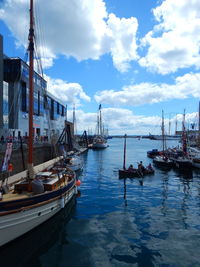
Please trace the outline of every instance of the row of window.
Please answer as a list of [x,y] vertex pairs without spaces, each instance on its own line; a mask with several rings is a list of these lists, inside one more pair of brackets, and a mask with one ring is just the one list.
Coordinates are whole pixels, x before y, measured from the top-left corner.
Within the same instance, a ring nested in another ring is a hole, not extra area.
[[[40,116],[44,115],[44,110],[49,110],[51,120],[55,120],[60,116],[65,116],[66,110],[66,108],[62,105],[50,97],[48,96],[44,96],[39,92],[41,91],[34,91],[34,101],[33,106],[34,110],[34,115],[36,115]],[[22,111],[24,112],[28,112],[29,108],[29,90],[26,86],[26,83],[22,82],[21,84],[22,96]]]

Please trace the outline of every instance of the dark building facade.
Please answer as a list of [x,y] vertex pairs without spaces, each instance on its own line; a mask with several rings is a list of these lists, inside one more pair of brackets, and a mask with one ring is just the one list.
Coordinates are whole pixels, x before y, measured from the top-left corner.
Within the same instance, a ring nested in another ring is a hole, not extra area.
[[[6,136],[11,135],[16,137],[20,135],[26,137],[28,134],[29,87],[29,66],[24,61],[19,58],[8,58],[3,53],[3,39],[0,34],[0,135]],[[34,72],[34,117],[33,119],[34,135],[39,137],[42,136],[48,136],[53,133],[54,135],[59,136],[63,129],[66,116],[66,109],[63,103],[58,99],[47,91],[47,83],[38,73]]]

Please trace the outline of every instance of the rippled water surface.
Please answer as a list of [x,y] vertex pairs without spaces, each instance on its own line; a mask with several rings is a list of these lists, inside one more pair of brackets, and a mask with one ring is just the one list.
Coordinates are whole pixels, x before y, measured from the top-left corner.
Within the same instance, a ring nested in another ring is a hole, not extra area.
[[[60,213],[51,220],[29,234],[1,250],[1,255],[3,259],[3,266],[12,266],[11,263],[17,266],[117,266],[200,266],[200,172],[195,171],[191,174],[180,173],[173,170],[167,172],[157,169],[154,176],[148,176],[143,179],[133,179],[119,180],[117,171],[123,165],[123,139],[111,139],[107,149],[99,151],[90,150],[83,156],[84,164],[84,169],[80,176],[82,182],[81,189],[81,196],[77,200],[76,206],[71,203],[71,209],[69,207]],[[142,160],[145,166],[153,160],[146,157],[146,151],[155,148],[161,148],[160,142],[146,139],[127,139],[127,166],[131,163],[136,166],[138,161]],[[170,141],[169,145],[173,146],[174,142]],[[12,258],[7,255],[12,255]]]

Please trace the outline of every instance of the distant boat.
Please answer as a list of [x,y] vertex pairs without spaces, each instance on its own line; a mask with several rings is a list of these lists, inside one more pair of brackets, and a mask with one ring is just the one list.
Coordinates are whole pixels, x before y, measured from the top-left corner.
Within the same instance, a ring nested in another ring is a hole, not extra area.
[[182,133],[182,147],[181,154],[178,155],[178,156],[175,154],[170,157],[170,158],[174,163],[176,168],[178,168],[180,170],[187,171],[191,171],[192,169],[193,164],[188,152],[187,135],[185,127],[185,111],[184,109],[183,119],[182,128],[183,126]]
[[167,168],[167,169],[173,167],[173,161],[168,158],[165,153],[166,147],[166,139],[164,123],[164,113],[162,110],[162,127],[161,125],[162,133],[162,148],[163,146],[162,154],[160,156],[156,156],[153,160],[154,165],[158,166],[156,167]]
[[102,118],[101,109],[101,105],[100,103],[99,108],[97,115],[97,136],[96,134],[93,140],[93,144],[92,148],[95,149],[103,149],[108,147],[107,141],[104,137],[103,131]]
[[159,155],[160,155],[160,151],[157,150],[159,149],[152,149],[151,151],[147,151],[147,156],[150,158],[154,158]]

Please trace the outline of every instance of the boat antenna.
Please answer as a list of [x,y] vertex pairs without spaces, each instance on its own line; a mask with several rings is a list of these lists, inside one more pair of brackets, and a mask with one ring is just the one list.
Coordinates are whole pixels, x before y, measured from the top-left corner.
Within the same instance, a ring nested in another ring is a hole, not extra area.
[[125,171],[126,167],[126,139],[127,135],[125,133],[124,138],[124,155],[123,168]]
[[33,179],[34,175],[33,166],[33,92],[34,88],[33,83],[34,61],[33,59],[34,55],[34,26],[33,7],[33,0],[30,0],[30,21],[29,38],[28,36],[29,44],[29,48],[28,46],[29,54],[29,100],[29,129],[28,148],[28,177],[29,179]]

